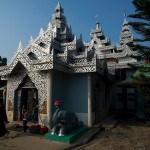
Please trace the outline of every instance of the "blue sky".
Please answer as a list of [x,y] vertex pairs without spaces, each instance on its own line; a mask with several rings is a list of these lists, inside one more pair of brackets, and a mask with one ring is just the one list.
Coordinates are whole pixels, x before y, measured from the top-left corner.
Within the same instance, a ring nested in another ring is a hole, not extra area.
[[[47,26],[51,19],[51,16],[58,2],[58,0],[0,0],[0,55],[7,58],[9,62],[17,48],[20,41],[21,41],[24,48],[27,46],[29,40],[31,35],[32,35],[34,39],[38,36],[41,26],[45,31]],[[64,10],[64,14],[67,18],[68,25],[71,25],[74,34],[78,37],[82,32],[83,40],[84,42],[90,41],[90,31],[95,28],[95,23],[97,19],[98,19],[106,37],[110,38],[112,43],[119,43],[119,37],[124,17],[123,15],[125,11],[128,14],[134,13],[134,7],[131,0],[59,0]]]

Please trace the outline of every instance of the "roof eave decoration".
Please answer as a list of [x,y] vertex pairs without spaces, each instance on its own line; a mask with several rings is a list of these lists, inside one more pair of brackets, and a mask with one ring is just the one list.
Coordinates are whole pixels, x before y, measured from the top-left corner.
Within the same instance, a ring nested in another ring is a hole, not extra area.
[[0,67],[0,75],[7,75],[11,74],[11,73],[19,61],[28,71],[46,70],[48,70],[53,68],[53,63],[50,58],[52,57],[50,57],[48,58],[43,61],[44,60],[33,60],[33,61],[28,58],[29,57],[22,55],[20,52],[12,62],[10,65],[4,67]]

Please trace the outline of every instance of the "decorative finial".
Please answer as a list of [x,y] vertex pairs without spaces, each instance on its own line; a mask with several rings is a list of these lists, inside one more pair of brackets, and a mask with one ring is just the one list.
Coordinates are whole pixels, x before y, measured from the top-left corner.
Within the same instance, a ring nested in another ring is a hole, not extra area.
[[41,38],[44,34],[44,32],[42,28],[41,27],[39,35]]
[[100,29],[99,24],[100,24],[97,20],[96,22],[96,30]]
[[62,10],[61,5],[59,1],[58,2],[58,3],[55,9],[55,12],[59,12],[63,13],[63,8]]
[[48,27],[50,30],[52,26],[50,22],[49,22]]
[[124,18],[126,18],[126,11],[124,14]]
[[95,15],[96,21],[96,29],[99,29],[99,24],[100,24],[98,20],[99,16],[97,15]]
[[128,24],[127,20],[126,19],[126,13],[124,13],[124,20],[123,25]]
[[23,50],[23,49],[21,41],[20,40],[17,50],[19,52]]
[[34,42],[33,41],[33,37],[31,35],[29,42],[30,43]]

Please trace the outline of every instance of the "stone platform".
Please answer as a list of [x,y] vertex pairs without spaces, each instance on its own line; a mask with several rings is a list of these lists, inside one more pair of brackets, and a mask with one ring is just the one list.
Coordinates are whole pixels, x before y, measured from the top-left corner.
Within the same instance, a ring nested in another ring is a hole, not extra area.
[[51,135],[51,132],[50,132],[44,135],[46,136],[43,136],[47,139],[56,141],[63,142],[69,144],[70,144],[79,138],[84,132],[88,130],[87,127],[82,127],[80,128],[75,130],[65,136]]

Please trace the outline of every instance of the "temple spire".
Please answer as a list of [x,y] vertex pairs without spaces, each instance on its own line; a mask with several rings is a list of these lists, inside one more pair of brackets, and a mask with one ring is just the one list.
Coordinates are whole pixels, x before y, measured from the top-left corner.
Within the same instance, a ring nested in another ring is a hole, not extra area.
[[121,33],[120,38],[120,45],[126,45],[128,43],[133,42],[133,37],[132,36],[131,29],[129,27],[126,17],[126,13],[124,13],[124,19]]
[[63,14],[63,10],[59,1],[58,2],[58,3],[55,9],[55,12],[62,12]]
[[97,19],[96,24],[96,28],[95,29],[91,31],[91,38],[92,38],[96,37],[101,40],[105,38],[105,37],[101,28],[100,25],[99,21]]

